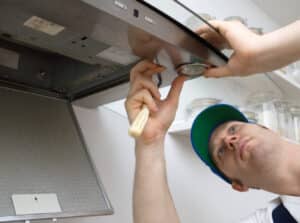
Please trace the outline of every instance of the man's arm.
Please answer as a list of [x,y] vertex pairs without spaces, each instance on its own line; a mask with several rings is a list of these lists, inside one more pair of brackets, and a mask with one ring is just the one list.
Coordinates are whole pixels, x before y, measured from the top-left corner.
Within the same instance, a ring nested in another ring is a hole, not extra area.
[[211,24],[218,29],[221,35],[218,34],[205,25],[199,28],[197,32],[199,35],[220,49],[228,48],[233,50],[233,53],[226,65],[220,67],[208,69],[204,74],[205,76],[210,77],[237,76],[243,76],[258,73],[268,72],[285,66],[300,59],[300,22],[299,20],[287,26],[267,34],[262,35],[258,35],[254,33],[245,26],[239,22],[234,21],[230,22],[224,21],[211,21]]
[[271,70],[275,69],[280,68],[287,65],[300,59],[300,20],[299,20],[287,26],[262,36],[262,41],[261,46],[257,53],[257,61],[261,61],[267,65],[270,67],[266,67],[267,70]]
[[133,198],[134,222],[137,223],[162,223],[166,222],[171,223],[180,223],[174,204],[172,200],[167,181],[166,170],[166,165],[164,155],[164,137],[149,145],[136,145],[136,164],[134,188]]
[[169,93],[166,99],[160,100],[160,94],[155,84],[152,80],[153,75],[164,69],[148,61],[142,61],[132,69],[130,79],[130,88],[126,103],[126,108],[130,123],[131,123],[145,104],[150,109],[150,115],[143,132],[141,136],[135,140],[136,144],[135,148],[136,162],[135,176],[133,196],[133,214],[135,223],[178,223],[179,219],[168,187],[166,172],[166,166],[164,154],[164,147],[165,135],[175,116],[179,97],[185,78],[182,76],[177,77],[173,82]]

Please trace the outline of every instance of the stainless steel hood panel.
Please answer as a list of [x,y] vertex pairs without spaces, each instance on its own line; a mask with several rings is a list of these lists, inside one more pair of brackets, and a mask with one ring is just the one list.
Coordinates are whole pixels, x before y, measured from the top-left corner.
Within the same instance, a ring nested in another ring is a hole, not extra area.
[[[142,58],[155,59],[171,70],[183,63],[200,62],[216,66],[226,63],[226,57],[192,32],[165,15],[145,3],[131,0],[103,0],[91,1],[69,0],[0,0],[0,100],[4,106],[1,117],[1,145],[2,151],[0,172],[2,178],[0,190],[2,196],[0,200],[0,222],[9,221],[112,214],[113,210],[88,154],[86,146],[72,111],[71,103],[78,99],[86,100],[84,106],[90,107],[126,96],[128,89],[129,72],[132,66]],[[43,211],[33,211],[31,202],[37,201],[33,195],[55,193],[61,207],[61,212]],[[12,195],[30,195],[30,202],[21,206],[32,209],[28,212],[18,212],[11,201]],[[162,74],[163,85],[169,84],[177,73],[173,71],[170,75]]]
[[[0,81],[7,83],[21,84],[30,89],[35,89],[38,93],[46,91],[50,94],[57,94],[71,101],[93,94],[127,82],[130,68],[141,58],[153,59],[163,54],[168,56],[160,57],[159,63],[174,67],[179,64],[195,60],[218,66],[226,62],[226,57],[195,34],[149,5],[145,3],[131,0],[116,1],[99,0],[95,1],[89,0],[84,1],[74,0],[1,0],[0,5],[0,19],[1,47],[5,49],[12,49],[20,55],[19,67],[15,70],[4,66],[0,71]],[[63,30],[54,35],[48,34],[25,25],[32,17],[37,17],[56,25],[61,26]],[[170,78],[163,81],[164,86],[170,83]],[[41,61],[33,58],[51,58]],[[165,63],[165,59],[171,61],[171,65]],[[23,51],[18,51],[21,44]],[[138,10],[138,16],[133,15]]]

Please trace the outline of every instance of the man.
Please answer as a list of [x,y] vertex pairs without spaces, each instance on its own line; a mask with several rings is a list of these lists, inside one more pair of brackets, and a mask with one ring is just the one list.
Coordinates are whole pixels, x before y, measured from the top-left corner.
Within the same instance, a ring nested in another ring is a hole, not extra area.
[[246,191],[250,188],[257,188],[266,190],[277,194],[296,195],[294,196],[283,196],[279,199],[274,200],[267,208],[256,211],[256,213],[247,218],[243,222],[300,222],[300,196],[300,184],[300,145],[288,141],[280,136],[276,133],[262,126],[250,123],[240,111],[230,105],[220,104],[208,108],[201,112],[195,120],[192,127],[191,136],[193,147],[195,151],[199,156],[210,168],[214,173],[231,185],[233,189],[242,192]]
[[279,194],[300,195],[300,145],[288,141],[281,137],[276,133],[262,126],[250,123],[248,121],[241,112],[229,105],[220,105],[212,106],[201,112],[195,120],[191,132],[191,136],[193,147],[202,160],[219,176],[232,185],[233,189],[240,191],[246,191],[250,188],[258,188]]
[[[234,189],[245,191],[250,187],[266,189],[275,192],[300,196],[300,181],[299,164],[300,155],[296,145],[283,140],[274,133],[266,128],[248,123],[241,113],[230,106],[225,105],[218,107],[212,107],[200,114],[195,121],[192,131],[192,139],[195,151],[212,169],[216,173],[232,185]],[[134,219],[135,223],[179,222],[179,218],[172,200],[167,181],[164,154],[164,141],[166,133],[174,118],[178,104],[179,97],[185,77],[179,76],[173,81],[170,91],[166,99],[162,100],[155,84],[152,80],[153,75],[164,70],[164,68],[148,61],[142,61],[132,69],[130,77],[131,85],[126,102],[126,108],[130,124],[139,112],[145,103],[151,111],[150,116],[141,137],[137,138],[135,147],[136,161],[135,177],[133,199]],[[227,42],[235,51],[228,64],[223,67],[209,69],[204,75],[214,77],[255,73],[275,69],[278,63],[282,66],[300,59],[300,34],[299,21],[283,29],[273,32],[273,36],[257,36],[241,25],[235,22],[214,22],[214,24],[225,37]],[[300,221],[299,198],[295,197],[288,210],[274,212],[275,216],[283,217],[285,222],[289,219]],[[244,222],[273,222],[272,217],[268,208],[262,212],[258,212]],[[200,36],[219,43],[220,48],[224,47],[224,42],[214,36],[204,28],[199,30]],[[215,122],[209,121],[208,115],[214,113],[213,117],[223,117]],[[267,40],[273,38],[277,41],[270,45]],[[253,68],[246,67],[255,61],[257,65]],[[277,210],[278,203],[272,208]],[[296,206],[296,211],[289,211]],[[288,49],[281,47],[282,43]],[[279,63],[278,58],[283,57]],[[289,36],[293,32],[293,37]],[[286,42],[287,37],[290,42]],[[206,135],[202,131],[203,127]]]

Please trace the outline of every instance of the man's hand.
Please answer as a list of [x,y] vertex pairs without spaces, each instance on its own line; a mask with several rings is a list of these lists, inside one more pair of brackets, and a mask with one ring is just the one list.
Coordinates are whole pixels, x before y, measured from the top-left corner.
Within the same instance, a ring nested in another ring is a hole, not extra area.
[[185,78],[184,76],[178,76],[173,82],[169,93],[166,99],[162,100],[158,89],[152,78],[152,76],[163,71],[165,68],[145,60],[140,62],[131,70],[130,77],[130,88],[127,99],[125,103],[126,110],[131,124],[144,105],[147,105],[150,111],[150,116],[142,134],[137,140],[141,140],[145,144],[150,144],[156,140],[164,138],[165,135],[175,116],[178,104],[180,94]]
[[264,35],[257,35],[241,23],[236,21],[229,22],[223,21],[213,21],[209,22],[220,32],[220,35],[207,26],[203,26],[197,31],[199,35],[220,49],[229,48],[234,51],[227,64],[221,67],[208,69],[204,74],[205,76],[210,77],[237,76],[243,76],[258,73],[263,73],[278,69],[287,65],[300,59],[300,21],[297,21],[289,25]]
[[206,25],[204,25],[196,31],[200,36],[216,47],[220,49],[232,49],[235,51],[226,65],[221,67],[208,69],[204,74],[204,76],[211,77],[236,76],[242,76],[251,74],[264,69],[263,64],[259,67],[255,60],[260,47],[260,44],[262,37],[254,33],[241,23],[237,21],[210,21],[210,24],[219,30],[220,34],[216,33],[216,32]]

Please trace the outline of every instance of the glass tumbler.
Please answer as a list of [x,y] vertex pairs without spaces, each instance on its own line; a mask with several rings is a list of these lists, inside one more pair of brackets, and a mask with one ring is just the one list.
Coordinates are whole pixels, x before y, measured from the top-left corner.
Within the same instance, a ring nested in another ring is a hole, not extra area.
[[290,107],[291,119],[291,128],[292,132],[291,135],[291,139],[295,140],[296,142],[300,143],[300,106],[295,105]]
[[257,119],[257,123],[267,127],[275,131],[277,131],[278,125],[277,127],[277,123],[276,110],[273,102],[276,99],[273,92],[259,92],[254,94],[250,95],[246,101],[246,104],[247,108],[256,113],[258,118]]
[[212,105],[217,104],[221,102],[221,100],[216,98],[196,98],[189,103],[186,108],[187,117],[188,121],[193,121],[200,112],[206,108]]
[[290,127],[291,121],[291,116],[289,104],[287,101],[281,100],[277,100],[273,102],[276,110],[277,124],[277,131],[280,135],[285,137],[287,138],[291,138],[291,136],[292,132]]

